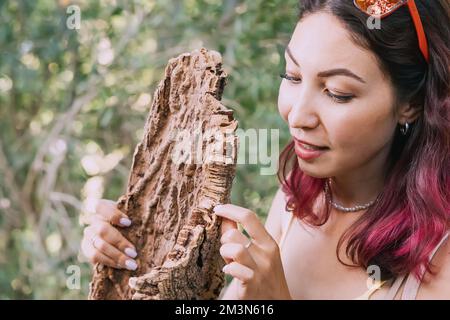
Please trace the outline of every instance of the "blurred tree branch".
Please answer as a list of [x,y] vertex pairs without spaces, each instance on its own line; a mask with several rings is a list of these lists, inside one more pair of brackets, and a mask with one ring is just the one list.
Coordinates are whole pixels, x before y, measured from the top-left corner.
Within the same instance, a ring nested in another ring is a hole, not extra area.
[[[79,291],[65,289],[65,266],[76,263],[81,267],[84,281],[89,273],[89,266],[79,262],[77,254],[82,230],[79,224],[79,214],[88,197],[117,198],[122,192],[128,177],[132,151],[139,138],[152,98],[152,94],[163,73],[168,59],[201,46],[221,52],[229,79],[223,98],[224,103],[234,109],[241,128],[282,126],[275,108],[279,69],[283,67],[282,49],[295,21],[296,0],[257,0],[250,2],[235,0],[222,2],[201,0],[168,2],[164,0],[147,1],[75,2],[82,10],[81,30],[72,30],[66,27],[66,8],[72,2],[65,0],[20,0],[0,3],[0,16],[3,23],[0,29],[0,190],[0,241],[6,239],[5,250],[0,255],[0,298],[85,298],[86,288]],[[240,165],[237,174],[233,202],[239,205],[255,207],[263,213],[277,184],[275,177],[259,176],[258,165]],[[99,63],[102,42],[107,42],[114,55],[109,63]],[[121,159],[115,166],[108,163],[117,153]]]
[[[49,148],[58,138],[63,131],[67,129],[81,109],[84,106],[92,101],[98,95],[103,78],[96,75],[91,75],[84,90],[72,99],[72,101],[67,111],[59,116],[59,119],[57,120],[37,152],[32,162],[24,184],[24,194],[30,198],[33,189],[33,185],[35,181],[37,174],[42,170],[44,158],[48,152]],[[111,64],[120,56],[127,44],[134,36],[137,32],[141,23],[150,12],[138,11],[135,16],[131,21],[118,42],[114,50],[116,53],[115,57]],[[105,69],[103,73],[108,72]]]
[[[5,188],[7,186],[9,195],[12,200],[12,205],[18,205],[21,212],[31,212],[31,207],[28,201],[24,201],[24,197],[21,190],[17,185],[14,175],[14,171],[9,164],[3,146],[1,139],[0,142],[0,170],[3,174]],[[23,216],[17,215],[13,215],[9,210],[5,210],[6,214],[10,224],[15,227],[20,228],[23,224]]]

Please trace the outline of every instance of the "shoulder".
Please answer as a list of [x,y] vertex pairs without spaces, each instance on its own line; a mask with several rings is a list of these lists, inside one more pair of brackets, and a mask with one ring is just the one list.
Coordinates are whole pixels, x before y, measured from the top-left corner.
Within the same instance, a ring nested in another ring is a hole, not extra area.
[[424,278],[424,280],[419,289],[417,299],[450,299],[450,237],[448,237],[438,250],[432,260],[432,263],[437,274],[432,275],[427,273]]
[[281,237],[283,220],[286,215],[285,211],[285,207],[286,203],[285,194],[280,187],[275,194],[268,214],[265,223],[265,227],[269,233],[275,240],[278,244]]

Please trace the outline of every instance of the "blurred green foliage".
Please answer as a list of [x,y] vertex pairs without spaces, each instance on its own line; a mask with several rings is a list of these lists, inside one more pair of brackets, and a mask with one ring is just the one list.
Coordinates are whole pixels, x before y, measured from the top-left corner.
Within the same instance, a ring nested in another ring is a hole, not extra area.
[[[58,0],[30,0],[2,1],[0,8],[0,299],[86,299],[91,269],[87,263],[79,261],[79,247],[83,229],[80,223],[80,214],[89,197],[116,199],[124,192],[135,145],[141,137],[153,92],[162,76],[167,60],[182,53],[204,47],[222,52],[225,69],[229,76],[223,99],[224,104],[233,109],[242,129],[257,128],[280,129],[280,151],[288,139],[288,130],[277,111],[278,75],[284,68],[284,49],[296,23],[297,0],[188,0],[80,1]],[[232,193],[232,203],[256,211],[264,221],[278,184],[276,175],[260,175],[260,164],[239,165]],[[81,288],[73,291],[66,286],[67,269],[71,264],[81,267]],[[81,29],[71,30],[66,23],[72,12],[66,12],[69,5],[78,5],[81,13]]]

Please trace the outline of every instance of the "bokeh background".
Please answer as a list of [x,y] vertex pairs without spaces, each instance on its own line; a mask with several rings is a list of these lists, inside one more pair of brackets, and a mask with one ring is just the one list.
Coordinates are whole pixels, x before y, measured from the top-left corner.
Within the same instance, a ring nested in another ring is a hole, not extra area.
[[[288,129],[278,113],[276,104],[280,80],[279,75],[284,69],[284,50],[295,25],[298,11],[297,0],[129,0],[72,1],[54,0],[0,0],[0,299],[86,299],[92,268],[80,259],[79,250],[83,227],[80,218],[92,198],[106,198],[116,200],[124,192],[135,145],[140,140],[154,90],[161,78],[168,59],[185,52],[204,47],[218,51],[223,55],[225,69],[229,76],[223,99],[224,104],[235,111],[241,129],[280,129],[280,152],[288,140]],[[278,185],[276,175],[260,175],[260,164],[248,165],[241,164],[238,168],[232,194],[232,203],[254,210],[264,221]],[[81,285],[79,289],[69,289],[66,284],[70,265],[81,267]],[[80,30],[69,29],[66,23],[71,14],[66,11],[70,5],[79,6],[81,14]]]

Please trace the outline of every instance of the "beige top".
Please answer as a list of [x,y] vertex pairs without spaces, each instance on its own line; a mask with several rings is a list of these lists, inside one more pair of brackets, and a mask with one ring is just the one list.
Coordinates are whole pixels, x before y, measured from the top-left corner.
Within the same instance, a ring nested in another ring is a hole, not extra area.
[[[405,274],[394,279],[378,282],[375,283],[369,290],[359,297],[354,300],[368,300],[374,292],[382,287],[386,283],[390,283],[391,287],[383,299],[386,300],[393,300],[401,286],[406,281],[401,298],[401,300],[415,300],[421,283],[414,275],[412,272],[406,278]],[[294,219],[294,215],[290,212],[287,212],[290,216],[288,224],[286,227],[282,228],[282,234],[279,246],[281,251],[287,235]],[[450,235],[450,229],[443,237],[441,240],[431,253],[429,257],[429,262],[441,246]],[[421,267],[421,277],[425,271],[425,267]]]

